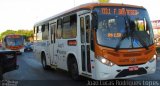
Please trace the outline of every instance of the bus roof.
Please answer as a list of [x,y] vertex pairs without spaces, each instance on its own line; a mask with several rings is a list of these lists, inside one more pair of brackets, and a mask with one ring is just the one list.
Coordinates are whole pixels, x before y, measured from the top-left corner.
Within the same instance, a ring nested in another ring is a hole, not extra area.
[[55,18],[60,17],[58,16],[63,16],[64,15],[78,10],[85,9],[91,10],[95,8],[93,7],[104,6],[116,6],[120,7],[123,6],[137,8],[145,8],[143,6],[131,5],[127,4],[123,4],[111,3],[88,3],[86,4],[85,4],[75,7],[64,12],[58,14],[54,16],[52,16],[35,24],[35,26],[38,25],[43,24],[43,23]]

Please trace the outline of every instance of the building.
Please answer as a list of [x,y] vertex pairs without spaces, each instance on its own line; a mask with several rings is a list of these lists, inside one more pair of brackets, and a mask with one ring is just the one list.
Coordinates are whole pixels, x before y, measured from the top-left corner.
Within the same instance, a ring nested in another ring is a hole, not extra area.
[[155,35],[155,38],[159,38],[160,36],[160,20],[156,20],[152,21],[153,30]]
[[152,22],[153,30],[156,44],[159,46],[160,46],[160,20],[155,20],[153,21]]

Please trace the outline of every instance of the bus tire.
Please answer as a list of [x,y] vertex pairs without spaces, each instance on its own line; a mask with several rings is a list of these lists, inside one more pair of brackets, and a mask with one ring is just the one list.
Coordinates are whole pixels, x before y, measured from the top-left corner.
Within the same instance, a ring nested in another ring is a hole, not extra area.
[[79,80],[80,78],[78,70],[78,66],[76,60],[75,59],[71,59],[69,65],[70,63],[69,67],[69,71],[71,76],[73,80]]
[[46,57],[45,53],[42,53],[41,56],[41,63],[44,70],[48,70],[49,68],[49,67],[46,62]]

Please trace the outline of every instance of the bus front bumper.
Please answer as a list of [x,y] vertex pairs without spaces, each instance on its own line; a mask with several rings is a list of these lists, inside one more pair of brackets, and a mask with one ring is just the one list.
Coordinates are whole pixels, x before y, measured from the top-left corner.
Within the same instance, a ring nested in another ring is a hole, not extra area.
[[[104,64],[103,64],[98,60],[96,58],[95,62],[96,62],[95,64],[96,68],[95,66],[95,71],[96,75],[95,73],[92,78],[96,80],[104,80],[113,79],[117,79],[128,78],[135,77],[147,74],[151,74],[155,72],[156,70],[156,60],[152,62],[148,62],[144,64],[139,65],[125,66],[117,66],[119,65],[108,66]],[[131,67],[136,67],[134,66],[138,67],[138,70],[134,70],[132,71],[128,69]]]

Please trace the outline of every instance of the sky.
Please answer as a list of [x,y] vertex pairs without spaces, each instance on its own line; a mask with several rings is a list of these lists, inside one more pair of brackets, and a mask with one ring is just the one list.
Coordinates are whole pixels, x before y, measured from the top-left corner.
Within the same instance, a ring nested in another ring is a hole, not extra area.
[[[96,2],[99,0],[0,0],[0,33],[8,29],[16,30],[21,29],[27,29],[29,30],[33,29],[33,25],[37,22],[44,19],[59,13],[74,7],[83,4],[92,2]],[[110,0],[110,3],[118,3],[131,4],[136,5],[143,6],[148,10],[151,20],[160,20],[160,12],[158,9],[160,2],[160,0]]]

